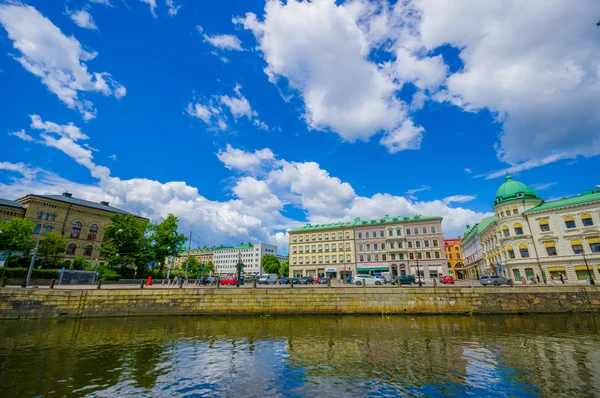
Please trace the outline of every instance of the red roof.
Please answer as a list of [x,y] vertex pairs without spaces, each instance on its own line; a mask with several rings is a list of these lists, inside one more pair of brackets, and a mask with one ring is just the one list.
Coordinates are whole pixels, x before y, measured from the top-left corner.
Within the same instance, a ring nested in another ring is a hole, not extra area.
[[444,239],[444,245],[447,246],[453,246],[457,244],[460,245],[461,243],[461,238],[454,238],[452,239]]

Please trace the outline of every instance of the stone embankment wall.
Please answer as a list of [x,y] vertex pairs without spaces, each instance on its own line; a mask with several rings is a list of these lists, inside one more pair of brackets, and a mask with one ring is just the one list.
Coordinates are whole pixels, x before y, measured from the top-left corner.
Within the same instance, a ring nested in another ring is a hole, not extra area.
[[383,287],[355,288],[227,289],[206,288],[198,289],[152,289],[60,290],[4,288],[0,289],[0,319],[16,319],[46,317],[74,317],[237,314],[463,314],[550,313],[581,312],[600,312],[600,287],[559,287],[475,288],[403,288]]

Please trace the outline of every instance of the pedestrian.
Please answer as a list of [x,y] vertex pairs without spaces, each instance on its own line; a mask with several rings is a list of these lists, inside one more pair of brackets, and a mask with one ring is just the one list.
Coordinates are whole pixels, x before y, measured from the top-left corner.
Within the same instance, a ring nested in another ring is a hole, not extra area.
[[536,274],[537,284],[541,284],[540,278],[538,274],[537,276]]
[[550,274],[550,281],[552,285],[555,285],[555,282],[553,274]]
[[558,274],[560,275],[560,280],[562,284],[565,284],[565,278],[563,274],[562,273]]

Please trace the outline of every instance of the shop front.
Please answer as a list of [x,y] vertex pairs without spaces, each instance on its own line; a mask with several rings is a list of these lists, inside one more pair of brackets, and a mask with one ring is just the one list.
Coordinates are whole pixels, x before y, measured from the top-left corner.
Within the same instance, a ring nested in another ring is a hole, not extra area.
[[390,272],[390,267],[388,263],[383,263],[363,263],[357,264],[357,274],[365,274],[373,276],[378,275],[384,272]]
[[584,265],[580,266],[576,266],[574,267],[577,277],[578,280],[589,280],[591,274],[592,279],[596,280],[595,279],[594,271],[592,267],[593,266],[587,266]]
[[337,268],[333,268],[333,267],[331,268],[325,268],[325,276],[330,279],[337,279]]
[[561,272],[566,278],[566,271],[565,267],[559,266],[555,266],[557,267],[550,267],[548,268],[548,272],[552,275],[555,281],[559,281],[560,280],[560,276]]

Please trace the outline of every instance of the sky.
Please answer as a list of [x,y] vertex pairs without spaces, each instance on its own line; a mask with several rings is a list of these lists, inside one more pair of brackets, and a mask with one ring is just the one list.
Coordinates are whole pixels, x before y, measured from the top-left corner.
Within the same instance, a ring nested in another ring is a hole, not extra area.
[[571,196],[599,184],[600,122],[600,49],[600,2],[593,0],[484,0],[314,1],[73,0],[0,0],[0,197],[14,200],[29,193],[58,194],[67,191],[86,199],[110,204],[157,221],[173,212],[180,220],[181,233],[193,232],[193,247],[254,241],[274,243],[287,253],[287,230],[311,223],[420,214],[442,216],[445,237],[458,237],[470,225],[491,214],[495,193],[507,171],[532,187],[546,200]]

